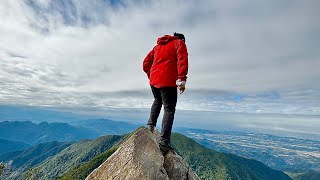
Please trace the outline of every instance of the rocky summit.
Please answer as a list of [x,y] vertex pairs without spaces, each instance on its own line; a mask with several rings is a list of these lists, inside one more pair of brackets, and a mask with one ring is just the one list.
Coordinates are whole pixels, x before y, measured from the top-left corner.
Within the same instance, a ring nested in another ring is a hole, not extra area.
[[163,157],[158,145],[159,139],[159,133],[155,130],[153,134],[147,128],[141,128],[136,132],[118,148],[118,150],[96,169],[87,176],[86,180],[116,179],[123,180],[193,180],[198,180],[199,178],[191,169],[187,163],[183,159],[183,158],[174,152],[169,152]]

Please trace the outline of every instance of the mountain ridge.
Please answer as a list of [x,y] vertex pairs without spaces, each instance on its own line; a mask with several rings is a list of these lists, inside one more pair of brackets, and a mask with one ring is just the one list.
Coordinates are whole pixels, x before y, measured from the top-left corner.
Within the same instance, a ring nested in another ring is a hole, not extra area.
[[33,145],[46,142],[55,141],[65,142],[68,141],[74,141],[86,138],[96,138],[99,134],[94,131],[83,128],[71,126],[70,124],[57,122],[53,123],[42,122],[37,124],[30,121],[4,121],[0,123],[0,138],[15,141],[21,141]]
[[[57,154],[50,157],[28,170],[20,173],[19,177],[42,177],[42,179],[52,179],[57,178],[70,180],[77,179],[83,179],[93,172],[94,169],[100,166],[117,151],[121,144],[129,139],[135,131],[134,132],[122,135],[111,135],[103,136],[94,140],[82,140],[71,145],[65,148]],[[207,148],[197,143],[193,140],[181,134],[176,133],[172,133],[172,144],[177,155],[181,156],[183,161],[186,162],[193,172],[197,173],[201,179],[226,179],[230,178],[235,179],[269,179],[266,177],[274,177],[274,179],[291,179],[287,175],[282,172],[274,170],[255,160],[243,158],[238,156],[217,152]],[[140,150],[137,156],[143,154],[151,151]],[[159,151],[159,147],[157,145],[153,145],[155,151]],[[145,146],[149,143],[145,144],[141,140],[140,145]],[[144,127],[139,127],[136,131],[137,131]],[[117,138],[112,140],[112,136]]]
[[[45,121],[39,123],[35,123],[31,121],[4,121],[0,122],[0,135],[1,139],[13,141],[19,141],[26,144],[35,145],[41,143],[49,142],[53,141],[66,142],[77,141],[83,139],[92,139],[108,134],[114,135],[116,134],[120,135],[126,133],[131,132],[139,126],[121,121],[115,121],[107,119],[101,118],[99,119],[93,119],[77,121],[70,124],[69,123],[53,122],[49,123]],[[5,153],[9,151],[4,148],[4,146],[0,146],[0,152]]]

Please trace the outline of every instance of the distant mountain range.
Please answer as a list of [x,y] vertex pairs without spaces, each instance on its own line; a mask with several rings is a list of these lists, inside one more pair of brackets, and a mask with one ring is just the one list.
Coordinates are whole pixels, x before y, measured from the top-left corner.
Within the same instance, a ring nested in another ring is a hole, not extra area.
[[122,134],[130,132],[137,128],[137,125],[130,124],[125,122],[115,121],[110,120],[106,119],[92,119],[88,120],[75,121],[72,125],[65,123],[52,123],[42,122],[38,124],[28,121],[8,121],[0,122],[0,154],[14,151],[26,149],[32,145],[36,145],[40,143],[50,142],[54,141],[63,142],[72,142],[77,141],[83,139],[93,139],[103,135],[110,134]]
[[4,139],[0,139],[0,154],[1,154],[12,151],[16,151],[28,148],[29,146],[30,148],[30,145],[23,142],[17,141],[13,141]]
[[[127,123],[118,121],[114,121],[106,119],[92,119],[79,121],[74,122],[73,125],[58,122],[54,123],[40,122],[42,123],[37,124],[30,121],[8,121],[0,122],[0,139],[8,140],[13,141],[18,141],[29,144],[33,145],[46,142],[55,141],[63,142],[76,141],[83,139],[91,139],[107,134],[123,134],[132,131],[138,126]],[[6,151],[4,148],[5,146],[0,146],[0,152],[9,152],[10,148],[6,146]],[[24,149],[25,145],[21,145],[20,149]]]
[[[3,161],[13,160],[12,167],[22,172],[35,173],[35,170],[39,171],[38,167],[58,154],[63,150],[80,142],[91,141],[101,136],[108,135],[120,135],[131,132],[139,125],[105,119],[93,119],[89,117],[82,117],[70,113],[42,110],[44,109],[9,106],[0,106],[0,162]],[[305,140],[297,142],[291,142],[292,139],[269,136],[254,136],[249,133],[237,132],[224,132],[224,136],[219,140],[222,132],[217,132],[210,140],[216,139],[218,143],[212,143],[202,135],[209,135],[214,131],[200,130],[192,131],[188,128],[174,128],[178,132],[194,139],[199,143],[209,148],[217,150],[220,152],[235,154],[249,158],[253,158],[262,162],[273,168],[284,171],[300,173],[288,173],[291,177],[303,179],[306,177],[318,177],[319,173],[316,171],[310,171],[306,172],[308,167],[317,167],[311,162],[317,162],[317,158],[310,159],[310,163],[304,163],[305,158],[298,162],[302,164],[302,171],[298,171],[300,166],[294,169],[296,171],[290,171],[291,167],[284,166],[286,164],[293,166],[298,163],[290,164],[290,156],[282,156],[277,157],[276,149],[285,151],[283,147],[288,148],[292,147],[300,151],[313,150],[320,147],[316,144]],[[117,149],[113,147],[90,156],[80,163],[76,161],[77,166],[70,166],[67,172],[60,173],[60,176],[69,179],[72,177],[82,178],[92,171],[96,166],[100,164]],[[273,143],[277,142],[277,146],[265,153],[259,147],[265,143]],[[40,121],[42,118],[51,121],[57,120],[62,121],[65,117],[68,123],[56,122],[44,122]],[[34,114],[35,120],[29,121],[15,121],[19,119],[32,119]],[[243,146],[243,142],[245,144],[251,143],[259,146]],[[222,143],[230,139],[238,142],[230,143]],[[289,162],[282,162],[282,158],[287,158]],[[183,155],[183,152],[177,148],[177,151]],[[19,112],[15,117],[14,111]],[[189,164],[196,164],[190,160]],[[202,167],[198,165],[192,168]],[[276,168],[280,166],[286,169]],[[232,168],[227,170],[233,172]],[[49,118],[50,114],[54,118]],[[176,143],[175,147],[180,147]],[[288,143],[280,143],[289,141]],[[303,146],[298,145],[303,143]],[[301,158],[303,156],[296,156]],[[317,146],[311,146],[312,144]],[[188,155],[183,156],[188,157]]]
[[[105,160],[119,147],[119,143],[125,141],[131,134],[125,135],[112,135],[104,136],[94,140],[83,140],[72,144],[55,142],[38,145],[23,151],[0,155],[0,161],[6,162],[13,159],[12,166],[16,171],[12,176],[21,177],[42,177],[39,179],[51,179],[58,178],[71,180],[85,177]],[[173,145],[178,153],[187,161],[195,172],[203,179],[216,179],[220,177],[225,177],[233,179],[271,179],[290,179],[287,175],[280,171],[274,170],[255,160],[248,159],[233,155],[221,153],[215,151],[198,144],[193,140],[181,134],[173,133],[172,140]],[[49,149],[56,149],[51,151]]]
[[0,138],[9,140],[14,141],[19,141],[33,145],[46,142],[55,141],[65,142],[68,141],[76,141],[81,139],[94,138],[100,135],[100,134],[92,130],[80,127],[75,127],[70,125],[66,123],[50,123],[44,122],[37,124],[33,123],[29,121],[14,121],[12,122],[7,121],[3,122],[0,122]]

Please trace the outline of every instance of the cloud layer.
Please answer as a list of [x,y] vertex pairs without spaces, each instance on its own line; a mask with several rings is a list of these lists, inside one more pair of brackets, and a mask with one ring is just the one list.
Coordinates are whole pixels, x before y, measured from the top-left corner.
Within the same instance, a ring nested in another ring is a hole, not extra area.
[[[318,113],[320,109],[315,102],[320,100],[317,90],[320,90],[319,76],[320,56],[320,24],[317,20],[319,13],[317,9],[320,5],[318,1],[237,1],[227,2],[206,0],[201,2],[193,0],[187,1],[169,1],[165,0],[155,1],[108,1],[96,0],[92,1],[27,0],[23,1],[1,1],[0,6],[0,102],[46,106],[113,107],[149,108],[151,96],[146,75],[142,72],[142,61],[146,54],[154,45],[159,36],[177,31],[185,33],[189,54],[189,75],[187,87],[191,96],[183,98],[180,108],[184,109],[246,111],[274,112],[279,106],[291,112],[298,111],[304,114],[303,106],[308,111]],[[258,95],[266,92],[279,94],[277,99],[264,103]],[[232,92],[232,96],[226,93],[221,96],[223,100],[219,101],[207,97],[214,97],[219,99],[220,95],[216,95],[216,91],[223,92]],[[198,99],[199,90],[208,90],[203,95],[208,98]],[[227,105],[225,97],[237,97],[231,101],[236,103]],[[254,108],[238,108],[249,106]]]

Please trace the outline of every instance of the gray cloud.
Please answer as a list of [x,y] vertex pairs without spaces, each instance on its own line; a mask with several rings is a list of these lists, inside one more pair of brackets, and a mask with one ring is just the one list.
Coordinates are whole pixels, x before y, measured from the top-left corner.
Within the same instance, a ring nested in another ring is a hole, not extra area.
[[[0,78],[1,102],[55,106],[91,106],[102,109],[106,107],[125,107],[148,108],[152,98],[146,76],[142,71],[142,61],[146,54],[155,44],[157,37],[177,31],[185,33],[190,57],[187,87],[190,92],[189,97],[181,97],[181,104],[178,108],[187,109],[252,112],[258,111],[267,112],[320,112],[319,107],[313,103],[320,100],[320,95],[316,93],[319,88],[320,47],[319,40],[320,24],[317,20],[318,14],[319,1],[234,1],[230,2],[216,1],[170,1],[169,5],[167,0],[155,1],[122,1],[117,4],[107,3],[103,1],[83,1],[27,0],[25,1],[4,1],[0,3]],[[274,91],[280,93],[280,101],[264,102],[257,94]],[[224,98],[240,95],[249,96],[240,102]],[[199,92],[208,98],[199,98]]]

